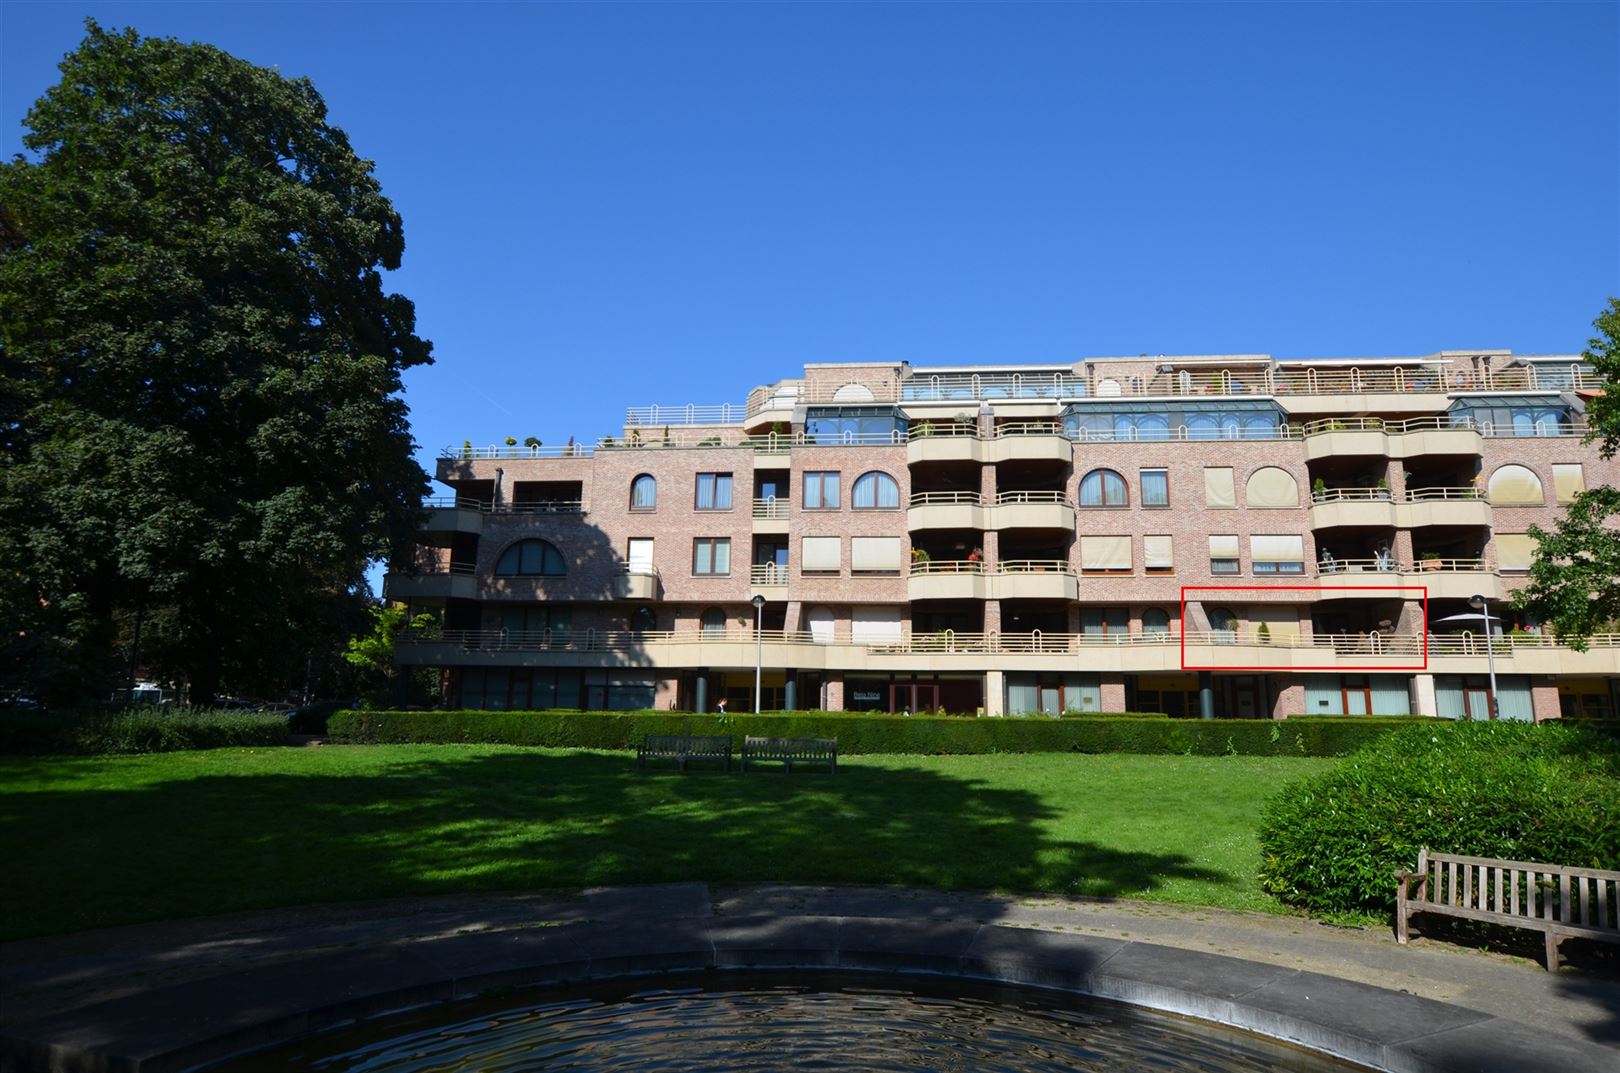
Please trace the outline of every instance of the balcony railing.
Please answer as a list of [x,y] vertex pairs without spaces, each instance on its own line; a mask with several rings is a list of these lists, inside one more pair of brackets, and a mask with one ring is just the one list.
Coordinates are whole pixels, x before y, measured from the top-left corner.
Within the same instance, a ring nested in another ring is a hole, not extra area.
[[908,564],[908,576],[951,574],[986,574],[985,564],[981,561],[973,560],[914,560]]
[[1010,422],[997,425],[994,429],[994,437],[999,438],[1029,436],[1053,436],[1066,437],[1067,433],[1063,424],[1058,422],[1025,421],[1027,422]]
[[528,502],[505,502],[498,504],[485,500],[469,497],[433,497],[423,499],[422,504],[425,509],[459,509],[488,514],[585,514],[584,500],[551,500]]
[[626,426],[664,426],[741,424],[749,411],[746,405],[726,403],[714,405],[683,404],[668,406],[655,404],[648,406],[627,408]]
[[908,502],[911,508],[939,505],[982,505],[983,497],[980,493],[968,491],[952,491],[948,492],[934,492],[912,493]]
[[1472,500],[1480,500],[1484,498],[1482,491],[1478,486],[1466,486],[1452,487],[1439,486],[1435,487],[1410,488],[1405,492],[1405,502],[1422,502]]
[[474,460],[535,458],[540,459],[591,457],[594,449],[586,445],[566,444],[559,446],[545,446],[534,448],[523,446],[503,446],[491,445],[483,447],[470,446],[442,448],[438,457],[442,460],[457,460],[470,461]]
[[473,576],[476,572],[476,564],[445,562],[419,562],[390,567],[387,573],[396,576]]
[[995,574],[1014,574],[1047,573],[1065,574],[1073,576],[1077,573],[1072,564],[1064,560],[1002,560],[989,572]]
[[789,570],[787,566],[775,564],[754,564],[750,570],[750,583],[755,586],[786,586],[789,582]]
[[[1094,649],[1153,648],[1181,645],[1182,634],[1163,630],[1109,633],[906,631],[897,639],[885,641],[856,641],[845,633],[834,636],[806,631],[765,630],[758,635],[765,644],[857,647],[875,654],[954,653],[1071,655]],[[604,651],[640,650],[649,645],[689,645],[754,642],[755,630],[728,625],[724,628],[669,631],[446,629],[433,626],[406,629],[400,638],[402,644],[451,644],[467,650]],[[1227,630],[1188,631],[1186,645],[1243,645],[1312,651],[1346,657],[1421,657],[1425,640],[1422,635],[1367,633],[1337,635],[1261,636],[1257,626],[1247,625]],[[1466,634],[1427,635],[1429,655],[1486,658],[1484,635]],[[1492,638],[1492,648],[1500,658],[1521,650],[1574,650],[1551,634],[1499,634]],[[1594,634],[1587,646],[1596,649],[1620,649],[1620,633]]]
[[757,519],[784,520],[789,517],[791,504],[788,500],[774,497],[759,499],[754,499],[752,505],[752,516]]
[[1073,505],[1064,491],[1009,491],[998,493],[995,500],[996,505],[1046,504]]
[[1340,502],[1392,502],[1391,492],[1386,488],[1336,488],[1312,491],[1312,503],[1317,504]]
[[1393,557],[1371,558],[1327,559],[1317,562],[1317,573],[1321,575],[1369,572],[1409,574],[1419,572],[1494,572],[1487,559],[1481,558],[1420,558],[1416,565],[1408,562],[1397,562]]

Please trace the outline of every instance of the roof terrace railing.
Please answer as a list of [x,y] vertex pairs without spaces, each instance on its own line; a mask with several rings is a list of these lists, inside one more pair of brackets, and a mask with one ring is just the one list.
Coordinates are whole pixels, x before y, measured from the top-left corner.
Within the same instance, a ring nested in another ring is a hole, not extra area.
[[559,446],[543,446],[539,447],[490,445],[483,447],[464,445],[458,448],[452,447],[442,448],[438,456],[442,460],[461,460],[465,461],[494,459],[498,460],[531,458],[544,459],[590,457],[594,451],[589,445],[566,444]]
[[744,404],[725,403],[713,405],[683,404],[677,405],[655,405],[627,408],[626,426],[646,426],[718,425],[741,424],[745,419],[750,409]]
[[421,504],[426,509],[457,509],[489,514],[545,515],[550,514],[585,514],[585,502],[578,499],[509,502],[499,503],[472,497],[426,497]]

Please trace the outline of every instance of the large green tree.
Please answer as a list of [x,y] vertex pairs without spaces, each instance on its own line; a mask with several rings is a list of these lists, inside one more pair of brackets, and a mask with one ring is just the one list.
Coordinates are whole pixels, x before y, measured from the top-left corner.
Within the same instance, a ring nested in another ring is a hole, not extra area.
[[385,289],[382,271],[398,268],[404,248],[400,218],[311,83],[242,61],[214,47],[104,30],[90,21],[85,41],[60,64],[62,77],[26,115],[25,155],[0,165],[0,619],[0,675],[56,696],[92,695],[119,681],[132,632],[161,611],[167,651],[190,682],[193,700],[210,696],[226,677],[240,688],[267,687],[305,667],[312,646],[329,643],[333,656],[363,615],[364,566],[406,539],[417,522],[426,476],[414,460],[400,373],[431,360],[431,345],[416,335],[412,302]]
[[[1620,620],[1620,489],[1599,485],[1579,494],[1551,532],[1533,526],[1529,532],[1539,543],[1528,586],[1517,595],[1515,604],[1553,627],[1560,638],[1583,650],[1592,634]],[[1586,415],[1590,430],[1586,442],[1597,442],[1602,458],[1613,458],[1620,449],[1620,299],[1610,297],[1606,310],[1593,322],[1598,334],[1591,339],[1584,356],[1602,378],[1603,392],[1590,400]]]

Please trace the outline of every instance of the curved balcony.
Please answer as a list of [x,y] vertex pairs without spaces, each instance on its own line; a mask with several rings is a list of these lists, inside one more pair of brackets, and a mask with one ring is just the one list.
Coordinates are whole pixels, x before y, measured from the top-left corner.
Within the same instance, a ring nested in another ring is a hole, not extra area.
[[981,530],[987,528],[982,496],[978,492],[937,492],[915,493],[910,497],[907,524],[910,531],[949,529]]
[[421,531],[424,534],[481,534],[483,515],[488,509],[487,504],[475,498],[450,496],[424,499],[422,505],[429,513]]
[[1313,528],[1318,529],[1346,526],[1392,527],[1395,523],[1396,510],[1389,490],[1380,488],[1337,488],[1312,492],[1311,523]]
[[992,578],[991,593],[998,599],[1031,599],[1072,601],[1078,599],[1078,582],[1072,565],[1066,561],[1052,560],[1010,560],[998,563]]
[[978,600],[986,598],[987,582],[984,563],[978,561],[913,561],[909,566],[907,584],[909,600],[925,599]]
[[1307,459],[1312,460],[1333,457],[1361,457],[1365,456],[1401,458],[1443,455],[1476,455],[1480,453],[1482,442],[1480,432],[1470,425],[1454,423],[1451,418],[1430,416],[1398,421],[1387,421],[1374,417],[1318,420],[1298,427],[1304,438]]
[[1504,594],[1500,579],[1491,563],[1481,558],[1421,558],[1414,564],[1402,564],[1398,570],[1404,584],[1421,585],[1427,588],[1430,599],[1441,598],[1467,599],[1475,595],[1482,595],[1489,599],[1502,599]]
[[476,599],[478,589],[474,565],[457,563],[422,564],[411,568],[386,573],[383,580],[383,594],[386,599],[406,600],[415,599]]
[[1063,425],[1057,422],[1017,422],[997,426],[993,439],[986,442],[982,461],[989,463],[999,463],[1011,461],[1054,461],[1068,465],[1072,464],[1073,454],[1072,442],[1067,435]]
[[1073,530],[1075,525],[1075,509],[1062,491],[1012,491],[998,494],[990,516],[990,527],[998,530],[1020,528]]
[[980,460],[980,442],[974,425],[924,422],[911,428],[908,435],[907,450],[907,463],[913,465],[923,462],[959,462]]
[[1476,486],[1463,487],[1436,487],[1409,489],[1395,511],[1396,524],[1403,528],[1419,528],[1425,526],[1489,526],[1493,523],[1491,506]]
[[655,600],[659,598],[661,587],[661,579],[656,568],[626,565],[621,566],[612,583],[612,594],[614,599],[637,600]]

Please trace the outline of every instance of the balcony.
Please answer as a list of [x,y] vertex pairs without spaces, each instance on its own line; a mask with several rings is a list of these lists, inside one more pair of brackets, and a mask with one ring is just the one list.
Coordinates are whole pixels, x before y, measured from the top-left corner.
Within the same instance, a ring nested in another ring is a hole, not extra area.
[[1332,457],[1383,457],[1402,458],[1445,455],[1478,456],[1481,446],[1480,432],[1467,423],[1459,423],[1451,418],[1430,416],[1400,421],[1388,421],[1374,417],[1318,420],[1293,427],[1304,437],[1307,459],[1314,460]]
[[926,599],[981,600],[985,598],[987,589],[984,564],[979,561],[914,561],[909,564],[907,584],[908,598],[913,601]]
[[476,535],[481,533],[483,517],[486,507],[484,502],[475,498],[450,496],[424,499],[422,504],[429,512],[427,520],[421,530],[423,534],[448,534],[463,533]]
[[986,512],[982,506],[983,498],[978,492],[936,492],[914,493],[910,498],[907,518],[908,528],[912,531],[950,529],[982,530],[986,528]]
[[1009,560],[998,563],[992,578],[991,592],[996,599],[1031,599],[1072,601],[1078,599],[1078,581],[1072,565],[1065,560]]
[[1395,523],[1396,511],[1390,491],[1384,488],[1325,488],[1312,492],[1311,523],[1313,528],[1318,529],[1346,526],[1392,527]]
[[980,443],[975,425],[970,424],[925,422],[913,426],[909,432],[907,444],[907,460],[910,465],[926,462],[959,462],[980,460]]
[[1403,528],[1418,528],[1426,526],[1490,526],[1492,522],[1492,509],[1477,486],[1461,487],[1432,487],[1408,489],[1401,504],[1397,506],[1395,514],[1396,525]]
[[780,599],[784,597],[789,583],[789,570],[787,566],[773,563],[751,565],[750,572],[750,599],[754,595],[763,595],[769,598]]
[[383,594],[385,599],[414,600],[474,599],[478,596],[474,564],[452,563],[418,565],[408,569],[386,573],[383,580]]
[[633,566],[627,564],[620,567],[612,582],[612,594],[614,599],[631,600],[655,600],[659,598],[661,589],[661,579],[655,567]]
[[759,534],[787,534],[789,526],[790,504],[787,500],[771,497],[763,499],[754,499],[752,506],[752,532]]
[[990,515],[990,527],[998,530],[1023,528],[1030,529],[1060,529],[1072,531],[1075,525],[1075,509],[1063,492],[1056,491],[999,492]]
[[1387,556],[1382,558],[1325,559],[1317,564],[1317,574],[1327,586],[1332,584],[1426,587],[1430,598],[1468,598],[1476,594],[1496,599],[1502,596],[1501,580],[1487,561],[1481,558],[1421,558],[1416,564],[1399,562]]
[[1068,465],[1072,464],[1073,452],[1072,444],[1060,422],[1018,422],[996,426],[994,438],[986,443],[982,462],[999,463],[1011,461],[1055,461]]

